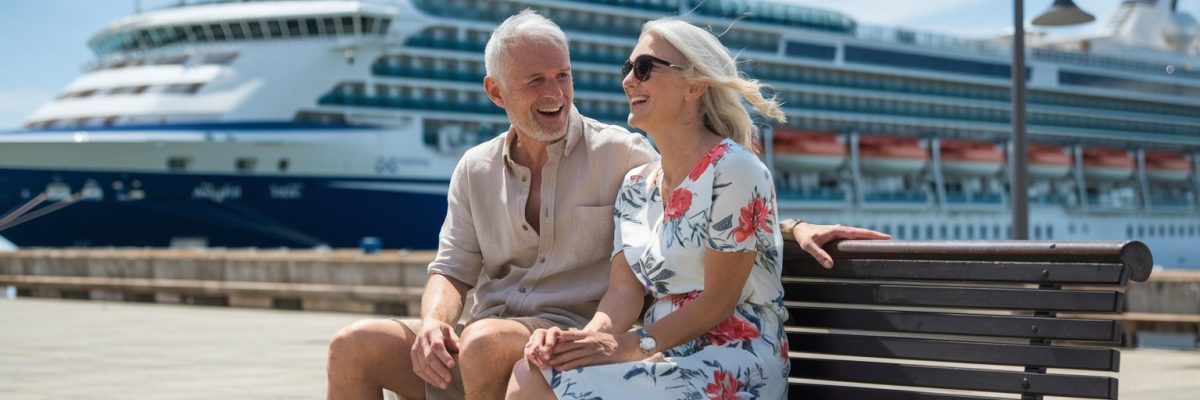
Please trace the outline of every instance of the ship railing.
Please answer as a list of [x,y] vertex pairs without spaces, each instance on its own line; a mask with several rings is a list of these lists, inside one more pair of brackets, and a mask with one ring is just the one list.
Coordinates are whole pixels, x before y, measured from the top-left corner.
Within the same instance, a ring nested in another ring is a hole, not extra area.
[[1188,62],[1180,63],[1161,61],[1150,61],[1126,59],[1049,48],[1035,48],[1031,50],[1034,59],[1085,66],[1101,69],[1111,69],[1170,77],[1181,77],[1193,79],[1200,79],[1200,65],[1194,65]]
[[1012,53],[1005,46],[996,43],[983,40],[969,39],[927,32],[922,32],[899,28],[878,26],[858,26],[856,37],[863,40],[885,43],[915,46],[941,50],[948,50],[958,52],[992,57],[1005,56]]

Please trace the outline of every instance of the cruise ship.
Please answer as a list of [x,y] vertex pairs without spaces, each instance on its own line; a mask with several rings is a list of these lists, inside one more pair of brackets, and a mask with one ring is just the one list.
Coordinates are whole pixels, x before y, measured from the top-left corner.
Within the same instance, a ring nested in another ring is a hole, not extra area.
[[[586,116],[624,126],[628,110],[618,73],[645,21],[672,14],[722,33],[721,40],[743,60],[746,74],[770,84],[784,102],[788,123],[763,127],[764,158],[775,172],[781,215],[817,222],[850,224],[889,232],[899,239],[989,240],[1011,238],[1009,185],[1011,36],[982,39],[959,38],[907,29],[864,25],[844,13],[768,1],[720,0],[320,0],[312,1],[184,1],[117,20],[87,39],[97,58],[54,99],[30,114],[21,129],[0,133],[0,233],[17,246],[357,246],[368,237],[388,248],[435,248],[450,174],[464,150],[508,129],[505,114],[484,95],[482,49],[496,24],[522,9],[535,9],[562,25],[571,40],[576,106]],[[1200,173],[1200,49],[1195,18],[1177,10],[1175,1],[1129,0],[1092,36],[1069,38],[1030,33],[1027,63],[1031,240],[1137,239],[1150,245],[1161,267],[1200,267]]]

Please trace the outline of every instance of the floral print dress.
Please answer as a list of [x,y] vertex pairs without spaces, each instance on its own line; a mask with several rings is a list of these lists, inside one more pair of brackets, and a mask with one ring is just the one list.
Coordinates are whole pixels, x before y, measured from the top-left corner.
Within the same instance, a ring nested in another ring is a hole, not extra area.
[[623,251],[637,278],[656,299],[643,318],[647,327],[695,299],[703,289],[705,251],[709,249],[725,252],[758,251],[734,314],[701,337],[664,351],[664,359],[591,366],[568,371],[544,370],[557,397],[564,399],[785,399],[789,367],[783,323],[788,317],[782,302],[783,291],[780,281],[782,237],[778,231],[775,193],[769,171],[752,153],[727,138],[711,149],[673,193],[665,206],[657,185],[647,185],[658,166],[656,162],[632,170],[625,176],[615,207],[616,230],[614,255]]

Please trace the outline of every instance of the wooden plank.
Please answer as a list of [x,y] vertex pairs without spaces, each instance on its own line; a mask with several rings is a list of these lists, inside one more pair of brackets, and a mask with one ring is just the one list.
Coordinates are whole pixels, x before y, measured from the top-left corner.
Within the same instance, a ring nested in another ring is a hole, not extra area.
[[797,378],[918,387],[1043,395],[1106,399],[1116,399],[1116,379],[1110,377],[1020,372],[872,362],[800,358],[791,358],[791,377]]
[[791,278],[785,278],[783,284],[786,301],[904,306],[953,307],[1036,311],[1114,312],[1120,311],[1122,293],[1116,292],[1044,290],[1034,289],[987,288],[952,286],[917,286],[847,283],[838,282],[832,283],[797,281]]
[[1114,321],[1001,315],[982,315],[924,312],[819,308],[815,307],[789,306],[790,319],[788,326],[839,329],[915,333],[1027,338],[1038,339],[1118,342],[1121,337],[1118,323]]
[[[1130,279],[1141,282],[1149,278],[1153,262],[1151,253],[1146,244],[1136,241],[944,241],[853,240],[831,243],[823,246],[835,261],[835,269],[843,260],[858,259],[897,260],[914,260],[1009,261],[1043,263],[1119,263],[1129,268]],[[784,250],[784,259],[792,264],[817,266],[816,261],[795,243],[787,240]]]
[[1105,348],[1063,347],[921,339],[897,338],[853,335],[795,332],[788,332],[790,351],[836,355],[987,364],[1108,371],[1116,372],[1119,368],[1119,354],[1116,350]]
[[860,399],[883,400],[1005,400],[1005,398],[923,392],[913,390],[870,388],[804,383],[789,383],[788,398],[797,400],[824,399]]
[[1123,265],[1114,263],[1056,263],[943,260],[938,261],[920,260],[839,259],[835,268],[827,269],[813,264],[785,262],[784,276],[803,277],[887,280],[920,280],[980,282],[1044,283],[1075,284],[1109,284],[1120,285],[1127,272]]

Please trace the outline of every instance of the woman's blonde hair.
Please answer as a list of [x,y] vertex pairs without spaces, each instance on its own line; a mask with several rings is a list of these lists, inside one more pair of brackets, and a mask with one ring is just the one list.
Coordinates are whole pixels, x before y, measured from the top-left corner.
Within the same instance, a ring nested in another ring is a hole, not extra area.
[[683,64],[687,67],[683,72],[688,79],[708,83],[708,89],[701,98],[701,115],[707,128],[720,135],[730,138],[744,147],[753,151],[753,140],[756,130],[748,112],[742,105],[742,99],[764,116],[779,122],[786,122],[786,117],[780,108],[777,97],[765,98],[762,92],[767,86],[756,80],[745,78],[739,73],[735,59],[711,32],[678,19],[668,17],[649,21],[642,28],[642,35],[651,34],[668,42],[684,56]]

